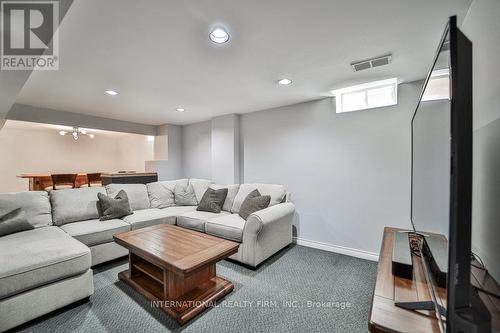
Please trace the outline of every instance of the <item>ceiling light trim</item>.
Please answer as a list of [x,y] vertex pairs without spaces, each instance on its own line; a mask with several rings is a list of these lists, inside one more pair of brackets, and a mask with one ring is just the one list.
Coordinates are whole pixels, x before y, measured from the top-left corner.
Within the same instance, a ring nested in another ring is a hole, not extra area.
[[277,81],[278,85],[282,86],[286,86],[292,84],[293,81],[291,79],[287,78],[282,78]]
[[224,44],[228,42],[230,38],[230,36],[228,32],[224,28],[220,27],[215,27],[217,28],[212,29],[210,33],[209,34],[209,38],[213,43],[220,44]]
[[115,90],[109,89],[104,91],[106,92],[105,93],[110,96],[118,96],[119,94],[119,92]]

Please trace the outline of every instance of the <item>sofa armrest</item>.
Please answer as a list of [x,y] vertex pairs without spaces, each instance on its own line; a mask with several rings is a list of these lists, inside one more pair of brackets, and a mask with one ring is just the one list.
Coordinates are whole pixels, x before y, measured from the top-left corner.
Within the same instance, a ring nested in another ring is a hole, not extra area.
[[286,202],[277,204],[253,213],[249,215],[245,224],[244,233],[250,233],[258,235],[267,225],[281,221],[285,221],[290,223],[290,228],[293,219],[293,215],[295,210],[295,205],[291,202]]
[[243,230],[243,239],[238,253],[233,258],[250,266],[256,267],[265,260],[292,242],[292,227],[295,209],[294,203],[289,202],[284,202],[253,213],[248,217]]

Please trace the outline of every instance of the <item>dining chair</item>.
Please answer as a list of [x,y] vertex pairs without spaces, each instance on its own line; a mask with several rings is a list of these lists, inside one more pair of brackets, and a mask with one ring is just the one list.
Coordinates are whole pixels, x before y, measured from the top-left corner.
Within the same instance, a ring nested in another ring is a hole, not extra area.
[[51,177],[52,181],[52,185],[51,187],[47,187],[45,190],[49,192],[52,190],[70,189],[76,187],[76,179],[78,175],[76,174],[52,174]]
[[[102,186],[101,175],[101,173],[87,173],[87,185],[88,187],[97,186]],[[84,185],[80,186],[83,187]]]

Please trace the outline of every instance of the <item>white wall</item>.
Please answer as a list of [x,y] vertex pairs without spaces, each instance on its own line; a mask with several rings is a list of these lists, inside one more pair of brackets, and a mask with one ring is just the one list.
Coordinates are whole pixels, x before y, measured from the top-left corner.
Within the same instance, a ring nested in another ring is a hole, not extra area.
[[182,156],[184,177],[193,178],[211,179],[212,175],[211,139],[211,121],[204,122],[182,126]]
[[432,101],[421,102],[413,122],[413,162],[413,204],[412,219],[417,231],[428,233],[432,232],[441,234],[449,237],[450,186],[450,126],[451,104],[449,100],[436,100]]
[[151,143],[147,142],[146,136],[132,134],[128,136],[110,137],[98,135],[93,139],[83,137],[75,142],[70,136],[62,137],[56,132],[4,128],[0,131],[0,192],[19,191],[24,191],[28,189],[28,180],[15,177],[21,173],[40,173],[44,174],[74,172],[115,172],[119,170],[129,170],[144,171],[144,160],[152,158],[153,147]]
[[154,137],[154,160],[168,160],[168,144],[169,140],[168,139],[168,135],[159,135]]
[[154,142],[148,140],[148,136],[141,135],[130,134],[126,136],[115,140],[117,141],[118,163],[121,169],[120,170],[126,171],[131,170],[145,172],[145,161],[150,160],[154,157]]
[[243,182],[283,183],[291,193],[296,206],[295,234],[299,238],[378,254],[384,226],[395,226],[410,229],[410,116],[414,109],[421,83],[399,85],[399,102],[397,106],[350,113],[336,114],[334,99],[327,99],[241,115],[240,134]]
[[[240,125],[239,170],[241,182],[283,183],[292,194],[292,199],[296,205],[296,214],[294,235],[302,239],[369,252],[378,255],[384,226],[396,226],[410,229],[410,121],[421,87],[421,82],[399,85],[399,102],[397,106],[336,115],[334,102],[331,98],[240,115]],[[184,168],[186,177],[201,177],[213,179],[214,172],[207,168],[210,157],[210,122],[183,126],[183,140]],[[231,149],[226,155],[231,156]]]
[[155,158],[161,158],[161,160],[152,160],[146,162],[146,171],[151,172],[157,172],[160,181],[178,179],[183,177],[182,144],[182,126],[166,124],[157,127],[157,137],[155,138],[155,143],[154,152]]
[[239,172],[239,115],[234,114],[230,114],[213,118],[211,122],[211,154],[212,172],[211,179],[218,184],[230,184],[239,183],[240,179]]
[[500,135],[500,66],[498,66],[498,56],[500,52],[500,0],[475,0],[472,4],[462,26],[462,30],[473,43],[473,75],[474,139],[473,217],[472,250],[479,254],[496,280],[500,282],[500,268],[498,256],[500,252],[500,243],[499,239],[500,231]]

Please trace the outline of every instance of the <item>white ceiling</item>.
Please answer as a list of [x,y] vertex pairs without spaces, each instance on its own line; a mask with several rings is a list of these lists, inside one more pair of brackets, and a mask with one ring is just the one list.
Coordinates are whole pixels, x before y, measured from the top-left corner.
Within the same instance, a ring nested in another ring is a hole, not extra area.
[[[154,125],[167,123],[184,124],[208,119],[221,114],[250,112],[329,96],[329,91],[346,85],[397,76],[403,83],[425,78],[448,15],[458,14],[461,23],[472,0],[237,0],[186,0],[180,1],[152,0],[146,1],[126,0],[86,0],[74,2],[60,27],[60,71],[34,71],[17,98],[18,103]],[[349,66],[349,62],[389,53],[393,53],[393,63],[388,66],[355,73]],[[212,43],[207,38],[210,28],[220,24],[225,25],[231,36],[230,44],[220,46]],[[276,79],[290,77],[294,83],[289,86],[277,86]],[[121,94],[113,98],[104,94],[105,89],[117,89]],[[175,107],[184,107],[186,112],[176,112]]]

